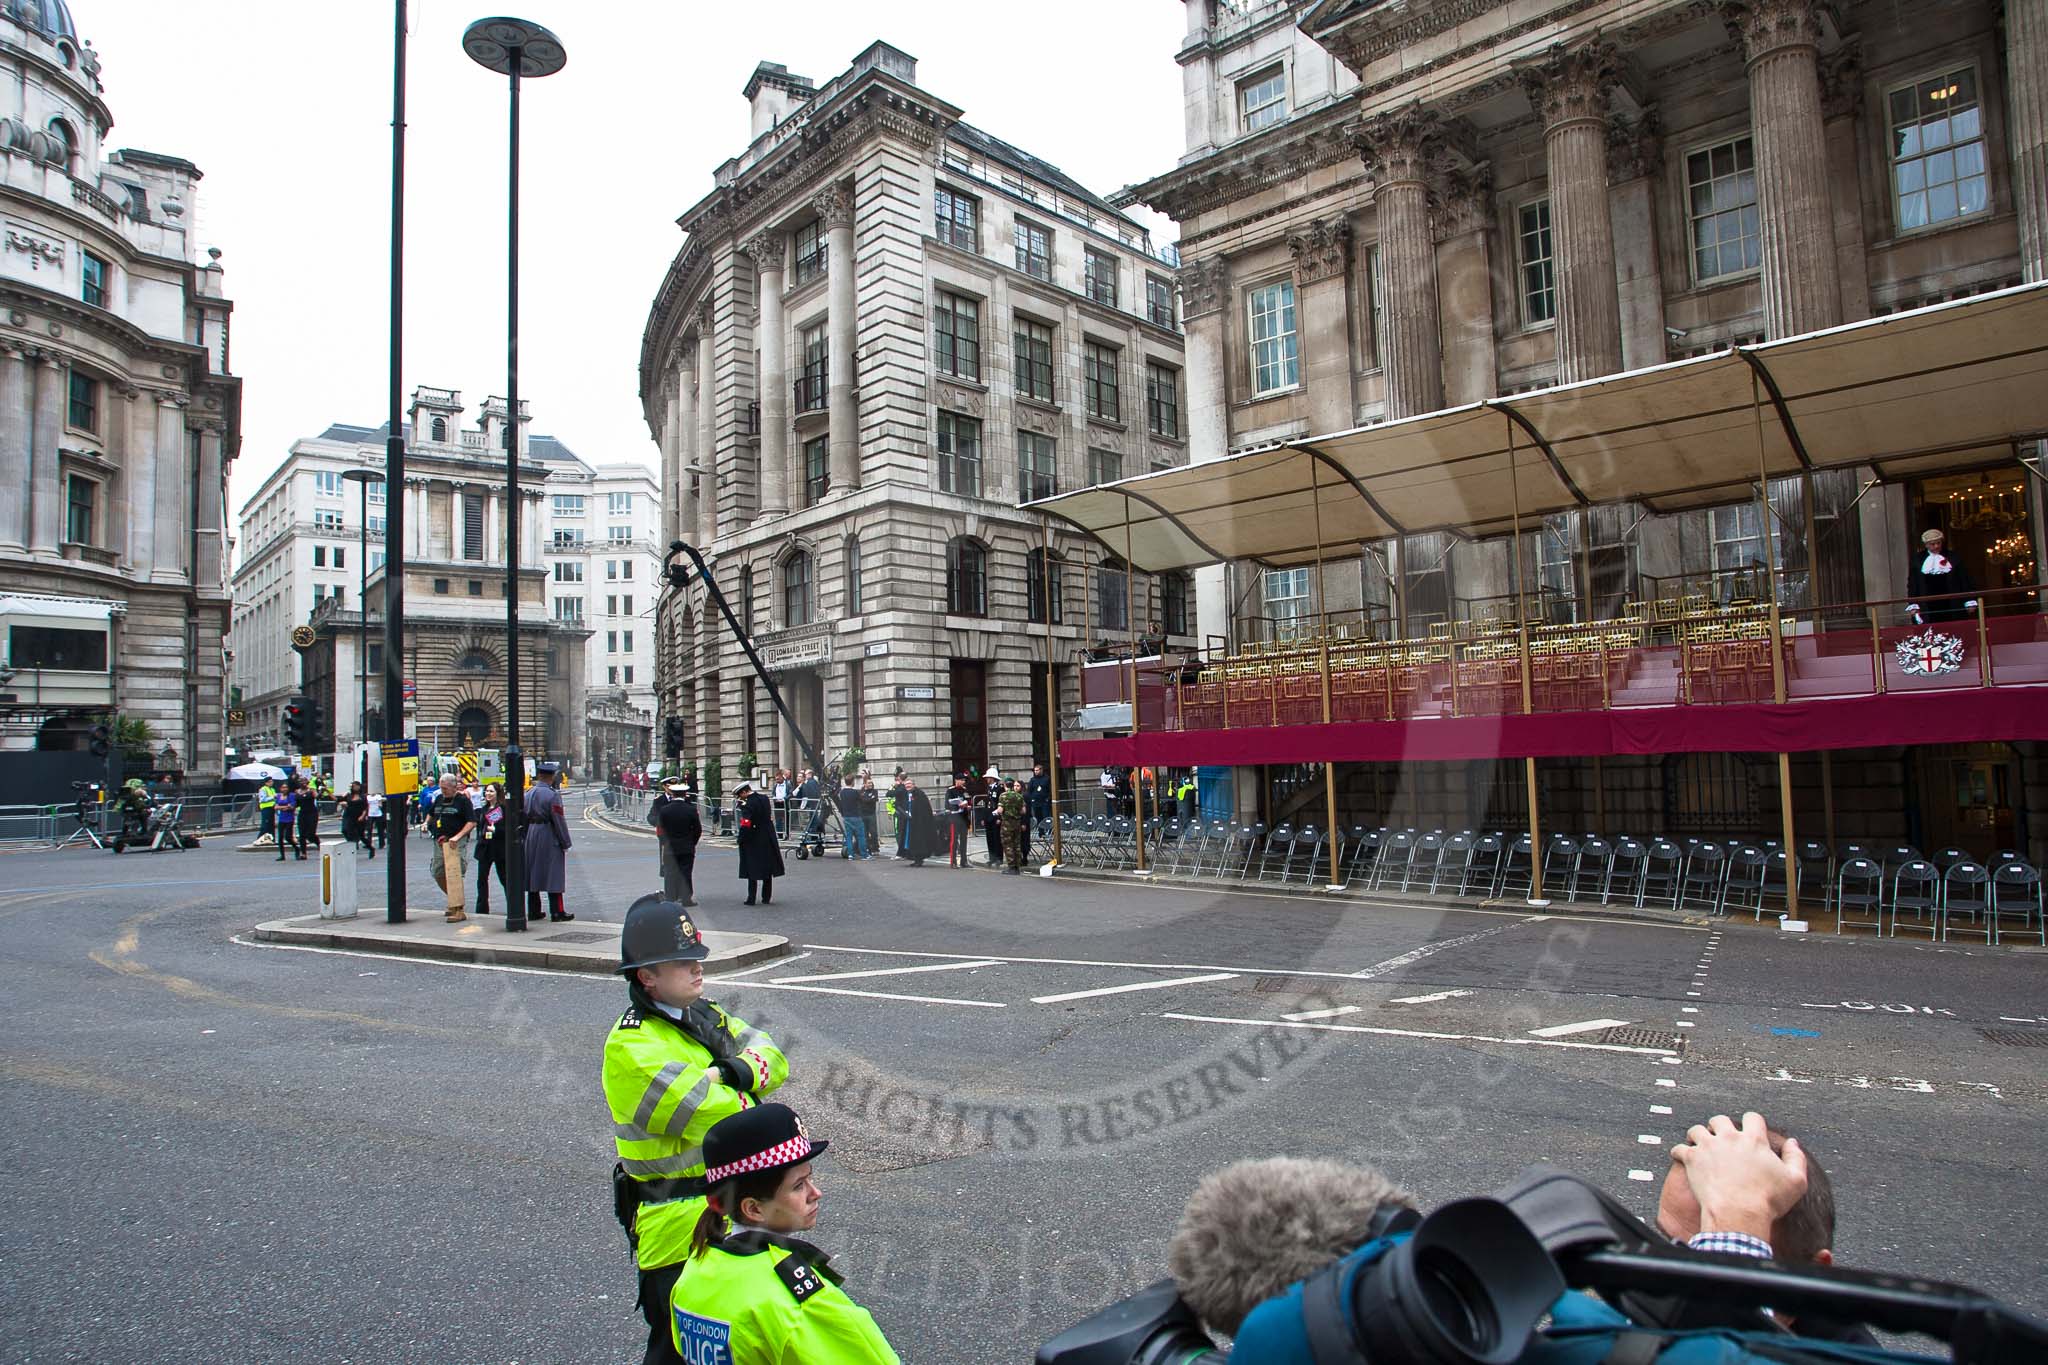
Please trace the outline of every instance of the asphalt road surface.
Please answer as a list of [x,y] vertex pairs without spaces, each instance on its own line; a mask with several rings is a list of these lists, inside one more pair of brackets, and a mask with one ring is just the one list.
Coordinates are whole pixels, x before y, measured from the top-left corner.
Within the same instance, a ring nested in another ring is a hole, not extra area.
[[[2048,1313],[2037,1235],[2048,1213],[2038,1135],[2048,1114],[2048,955],[1777,934],[1746,924],[1688,927],[1525,912],[1340,907],[1225,890],[1104,885],[875,862],[795,862],[772,907],[743,909],[731,853],[709,848],[698,862],[705,925],[790,935],[793,956],[716,982],[712,996],[776,1035],[793,1060],[785,1098],[834,1146],[819,1170],[825,1211],[816,1236],[907,1361],[1019,1362],[1068,1322],[1157,1278],[1180,1205],[1199,1175],[1235,1158],[1286,1152],[1377,1163],[1428,1203],[1495,1187],[1537,1159],[1571,1167],[1649,1214],[1671,1142],[1710,1113],[1756,1108],[1803,1140],[1835,1177],[1841,1262],[1964,1280]],[[609,1205],[610,1137],[596,1079],[600,1041],[624,1001],[617,981],[253,945],[239,937],[257,921],[313,909],[315,869],[208,846],[185,854],[22,853],[0,857],[0,1133],[0,1361],[623,1362],[639,1359],[630,1265]],[[654,881],[652,843],[578,821],[570,908],[610,920]],[[413,910],[439,913],[422,868]]]

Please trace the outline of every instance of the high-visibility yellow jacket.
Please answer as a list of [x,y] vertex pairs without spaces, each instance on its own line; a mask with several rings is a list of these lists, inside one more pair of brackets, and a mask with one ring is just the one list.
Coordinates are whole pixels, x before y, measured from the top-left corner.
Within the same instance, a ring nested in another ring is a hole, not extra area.
[[270,810],[275,806],[277,792],[267,781],[258,791],[258,802],[260,810]]
[[822,1254],[800,1241],[745,1228],[713,1244],[683,1270],[670,1295],[670,1328],[676,1351],[689,1365],[899,1365],[899,1359],[869,1314],[844,1293]]
[[[715,1122],[747,1108],[779,1087],[787,1077],[789,1063],[768,1035],[707,1001],[698,1001],[680,1022],[637,1003],[623,1014],[606,1039],[602,1069],[603,1085],[613,1123],[617,1155],[627,1175],[647,1187],[634,1224],[638,1265],[649,1270],[683,1260],[705,1202],[701,1193],[703,1136]],[[729,1057],[750,1076],[751,1087],[745,1092],[728,1086],[714,1065],[719,1056]],[[675,1192],[672,1181],[691,1181],[691,1191]]]

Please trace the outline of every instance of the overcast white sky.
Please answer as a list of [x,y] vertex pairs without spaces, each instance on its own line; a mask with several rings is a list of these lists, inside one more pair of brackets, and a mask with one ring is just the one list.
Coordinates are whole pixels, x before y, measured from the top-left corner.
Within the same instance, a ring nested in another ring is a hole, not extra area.
[[[963,108],[967,120],[1056,164],[1101,194],[1167,170],[1183,150],[1180,72],[1172,59],[1184,32],[1184,6],[1171,0],[1039,0],[1026,6],[971,0],[786,0],[781,4],[667,0],[524,0],[511,11],[554,29],[570,53],[565,71],[525,87],[521,386],[536,425],[592,461],[657,458],[638,407],[637,351],[649,304],[682,237],[673,219],[711,189],[713,167],[743,149],[749,130],[741,89],[758,61],[770,59],[822,84],[878,37],[919,59],[919,85]],[[234,515],[295,439],[339,420],[376,425],[386,412],[390,98],[393,9],[391,1],[223,0],[199,9],[151,0],[72,0],[80,35],[98,48],[115,125],[108,142],[187,157],[202,168],[197,244],[221,247],[234,309],[232,364],[245,383],[244,437],[229,504]],[[461,53],[459,34],[494,1],[412,0],[408,92],[405,383],[459,388],[471,409],[503,386],[506,87]]]

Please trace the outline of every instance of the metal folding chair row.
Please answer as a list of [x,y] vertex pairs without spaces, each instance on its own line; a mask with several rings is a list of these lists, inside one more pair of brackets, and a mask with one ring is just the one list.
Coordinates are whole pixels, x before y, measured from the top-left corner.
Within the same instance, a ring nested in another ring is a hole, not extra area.
[[[1841,863],[1835,888],[1836,934],[1848,928],[1868,928],[1879,935],[1896,936],[1909,916],[1914,932],[1926,932],[1932,941],[1948,941],[1957,931],[1982,936],[1987,944],[1997,945],[2010,934],[2048,946],[2048,913],[2044,913],[2043,873],[2022,859],[2011,859],[1992,869],[1964,858],[1944,868],[1924,859],[1907,860],[1888,873],[1882,862],[1854,856]],[[1960,931],[1955,920],[1969,915],[1971,928]],[[2008,931],[2007,924],[2016,919],[2018,928]]]

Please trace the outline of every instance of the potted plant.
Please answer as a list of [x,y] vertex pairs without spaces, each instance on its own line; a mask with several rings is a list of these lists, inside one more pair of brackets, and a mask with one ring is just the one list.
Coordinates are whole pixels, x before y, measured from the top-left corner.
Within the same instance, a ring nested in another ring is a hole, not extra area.
[[846,749],[837,760],[837,765],[843,777],[852,778],[858,774],[867,757],[864,748],[856,746]]

